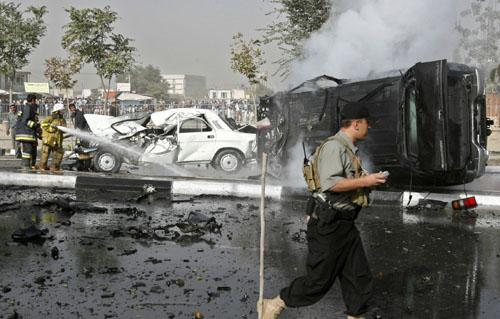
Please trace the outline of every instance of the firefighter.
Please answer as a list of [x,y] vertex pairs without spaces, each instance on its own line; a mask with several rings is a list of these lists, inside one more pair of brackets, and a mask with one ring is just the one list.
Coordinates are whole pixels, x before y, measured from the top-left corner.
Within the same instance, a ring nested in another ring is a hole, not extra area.
[[60,165],[62,161],[64,153],[63,144],[63,132],[56,127],[61,126],[66,127],[66,123],[63,112],[65,108],[63,104],[58,103],[54,105],[52,114],[43,120],[41,124],[42,132],[42,152],[40,162],[40,170],[44,171],[48,169],[47,164],[51,151],[52,153],[52,165],[50,170],[56,172],[60,170]]
[[262,319],[276,319],[285,307],[302,307],[314,304],[327,293],[337,278],[339,279],[348,318],[362,318],[367,309],[367,302],[371,295],[372,285],[372,277],[361,239],[355,221],[361,208],[368,205],[368,188],[386,183],[386,176],[382,173],[369,174],[362,170],[355,143],[366,138],[370,125],[368,111],[362,103],[352,103],[346,105],[341,113],[341,129],[336,135],[329,138],[316,150],[313,166],[318,182],[318,193],[313,194],[316,206],[308,219],[307,230],[308,245],[307,268],[306,275],[295,279],[289,286],[282,289],[279,295],[272,299],[264,299],[262,307],[263,311]]
[[27,103],[21,106],[16,126],[16,141],[21,142],[22,152],[22,168],[26,170],[32,169],[36,169],[35,165],[37,152],[37,136],[39,136],[40,130],[38,121],[37,104],[37,98],[36,94],[29,93],[27,97]]

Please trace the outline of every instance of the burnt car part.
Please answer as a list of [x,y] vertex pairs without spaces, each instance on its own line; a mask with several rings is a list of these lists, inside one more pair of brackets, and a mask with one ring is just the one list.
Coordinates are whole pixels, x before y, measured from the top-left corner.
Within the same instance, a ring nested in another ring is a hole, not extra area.
[[[310,153],[327,137],[336,133],[340,127],[339,115],[345,105],[355,101],[365,104],[376,120],[366,140],[359,143],[360,152],[370,171],[391,171],[390,183],[394,185],[412,183],[416,185],[450,185],[466,183],[484,174],[488,154],[486,150],[488,131],[491,122],[486,117],[484,88],[477,69],[462,64],[450,63],[444,60],[416,64],[405,71],[390,72],[375,78],[359,80],[340,80],[330,77],[316,77],[287,92],[281,92],[269,97],[261,98],[257,116],[258,120],[269,119],[271,126],[258,131],[258,153],[268,152],[270,160],[270,169],[273,175],[282,175],[283,167],[301,159],[293,149],[303,142]],[[323,86],[316,83],[322,80]]]

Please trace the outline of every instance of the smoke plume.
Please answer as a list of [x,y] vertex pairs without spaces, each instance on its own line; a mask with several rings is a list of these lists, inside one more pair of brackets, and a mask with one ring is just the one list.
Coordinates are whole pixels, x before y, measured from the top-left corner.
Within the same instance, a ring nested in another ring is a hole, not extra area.
[[418,62],[442,59],[452,59],[458,40],[458,35],[454,29],[460,0],[342,0],[334,2],[332,15],[322,28],[305,42],[305,57],[292,66],[292,80],[295,84],[322,74],[326,74],[342,78],[353,78],[368,77],[370,73],[396,69],[404,69]]

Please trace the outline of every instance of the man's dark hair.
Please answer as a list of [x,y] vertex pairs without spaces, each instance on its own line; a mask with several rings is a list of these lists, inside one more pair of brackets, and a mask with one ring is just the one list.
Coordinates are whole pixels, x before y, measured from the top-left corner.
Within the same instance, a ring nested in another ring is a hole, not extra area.
[[12,105],[8,106],[12,108],[13,107],[17,107],[17,105],[15,104],[10,104]]
[[346,120],[342,120],[340,124],[341,128],[347,128],[352,124],[353,120],[347,119]]
[[38,98],[37,94],[35,94],[31,93],[27,95],[27,102],[33,102]]
[[75,107],[76,109],[76,105],[73,103],[71,103],[67,106],[70,107]]

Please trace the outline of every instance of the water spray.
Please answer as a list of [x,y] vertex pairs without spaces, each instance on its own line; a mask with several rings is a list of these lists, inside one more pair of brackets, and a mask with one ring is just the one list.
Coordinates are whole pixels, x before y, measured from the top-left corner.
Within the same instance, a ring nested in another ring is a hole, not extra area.
[[125,145],[119,141],[110,139],[105,137],[98,136],[91,133],[76,129],[73,129],[61,126],[56,127],[63,132],[79,138],[86,141],[99,144],[101,148],[111,151],[124,156],[128,158],[136,160],[142,156],[143,152],[139,149],[133,147],[129,144]]

